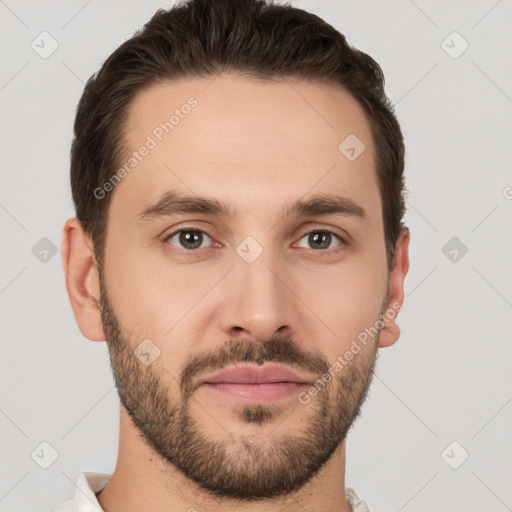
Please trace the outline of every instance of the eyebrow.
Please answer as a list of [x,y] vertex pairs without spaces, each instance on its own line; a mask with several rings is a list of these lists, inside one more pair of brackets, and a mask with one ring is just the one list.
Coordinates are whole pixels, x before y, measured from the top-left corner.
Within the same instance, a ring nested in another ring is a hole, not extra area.
[[[155,203],[144,208],[137,216],[138,222],[144,222],[176,214],[204,214],[218,217],[233,218],[237,216],[238,210],[227,205],[214,198],[187,195],[176,191],[166,191]],[[346,197],[322,194],[307,200],[300,199],[293,203],[287,202],[285,206],[286,210],[284,214],[285,217],[296,216],[318,216],[335,214],[354,217],[365,221],[369,218],[363,207]]]

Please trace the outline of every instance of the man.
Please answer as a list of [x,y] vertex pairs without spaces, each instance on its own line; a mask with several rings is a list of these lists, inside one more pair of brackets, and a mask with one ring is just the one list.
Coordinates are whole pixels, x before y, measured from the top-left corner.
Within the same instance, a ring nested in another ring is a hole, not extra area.
[[409,230],[403,225],[404,147],[401,131],[383,89],[382,70],[369,56],[350,47],[341,34],[318,17],[290,6],[271,5],[263,0],[190,0],[167,11],[161,10],[134,37],[119,46],[87,84],[77,110],[71,157],[71,184],[77,215],[64,224],[62,251],[68,293],[80,332],[91,341],[107,341],[121,406],[118,460],[113,474],[81,473],[74,498],[54,511],[268,511],[301,510],[331,512],[370,510],[353,489],[345,488],[345,439],[364,402],[380,348],[394,344],[401,334],[395,321],[404,297],[403,285],[408,269]]

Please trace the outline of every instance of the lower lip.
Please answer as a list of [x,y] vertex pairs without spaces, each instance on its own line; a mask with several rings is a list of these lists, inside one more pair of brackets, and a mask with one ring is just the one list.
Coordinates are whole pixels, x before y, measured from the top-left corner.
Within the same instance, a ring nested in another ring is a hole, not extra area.
[[205,383],[204,386],[217,393],[227,396],[244,403],[250,403],[255,404],[265,402],[269,402],[294,395],[296,395],[309,385],[304,383],[286,382],[275,382],[273,383],[247,384],[239,383]]

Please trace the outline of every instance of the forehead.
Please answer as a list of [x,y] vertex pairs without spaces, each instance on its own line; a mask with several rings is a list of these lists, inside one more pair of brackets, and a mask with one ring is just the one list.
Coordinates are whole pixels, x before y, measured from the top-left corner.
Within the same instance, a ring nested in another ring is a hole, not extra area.
[[[156,200],[167,190],[176,190],[201,196],[220,197],[241,212],[259,207],[261,211],[278,208],[308,194],[336,192],[364,205],[371,217],[380,215],[380,198],[374,166],[375,157],[369,122],[363,110],[354,98],[341,87],[323,85],[305,81],[263,81],[222,73],[218,77],[183,79],[158,83],[138,93],[130,105],[124,132],[127,150],[120,165],[132,162],[112,198],[112,209],[120,207],[125,215],[135,214]],[[133,151],[140,153],[134,162]]]

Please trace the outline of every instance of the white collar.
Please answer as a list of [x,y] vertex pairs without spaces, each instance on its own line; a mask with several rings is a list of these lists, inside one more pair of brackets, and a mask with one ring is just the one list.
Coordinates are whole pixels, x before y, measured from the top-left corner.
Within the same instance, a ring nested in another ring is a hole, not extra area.
[[74,501],[77,512],[103,512],[95,494],[101,491],[106,486],[112,475],[111,474],[95,472],[82,472],[77,479],[74,498]]

